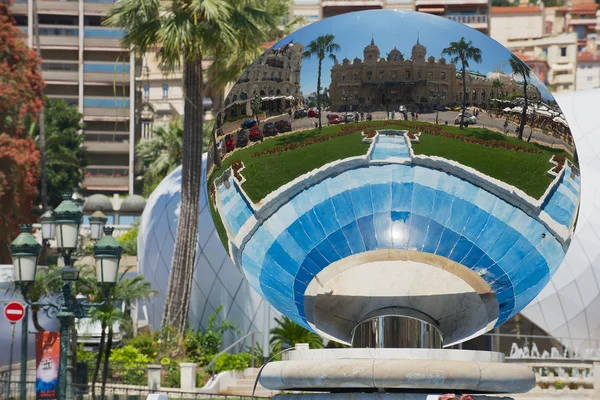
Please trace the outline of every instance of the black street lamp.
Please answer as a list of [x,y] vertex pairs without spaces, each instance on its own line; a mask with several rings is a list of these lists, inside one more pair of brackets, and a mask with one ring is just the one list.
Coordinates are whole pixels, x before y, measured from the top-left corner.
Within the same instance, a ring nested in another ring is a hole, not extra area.
[[[79,279],[79,270],[71,265],[71,255],[77,248],[80,224],[83,214],[78,205],[71,197],[70,193],[64,195],[61,203],[52,214],[52,222],[54,223],[57,246],[63,257],[65,264],[61,271],[61,277],[63,281],[62,293],[57,302],[31,302],[28,297],[28,292],[35,280],[39,255],[41,246],[32,235],[30,225],[21,225],[22,233],[9,245],[13,262],[13,277],[15,284],[19,288],[26,303],[31,306],[39,307],[49,316],[56,316],[60,323],[59,400],[67,400],[67,369],[68,351],[70,343],[70,328],[74,318],[83,318],[89,316],[89,309],[105,304],[109,296],[109,290],[116,283],[119,263],[122,252],[122,248],[111,235],[112,228],[104,228],[105,236],[94,245],[94,255],[96,259],[96,269],[97,281],[104,287],[104,300],[100,303],[93,303],[86,300],[77,299],[72,292],[72,282]],[[42,223],[51,223],[47,218]]]
[[262,101],[260,97],[258,95],[254,95],[254,97],[251,101],[251,105],[254,115],[257,115],[262,105]]
[[434,102],[434,106],[436,110],[436,125],[438,124],[439,120],[439,111],[437,106],[439,101],[440,100],[444,98],[443,94],[437,89],[436,91],[432,92],[429,93],[429,101],[433,100]]
[[103,230],[108,218],[99,210],[93,213],[89,218],[90,222],[91,238],[93,240],[99,240],[102,236]]

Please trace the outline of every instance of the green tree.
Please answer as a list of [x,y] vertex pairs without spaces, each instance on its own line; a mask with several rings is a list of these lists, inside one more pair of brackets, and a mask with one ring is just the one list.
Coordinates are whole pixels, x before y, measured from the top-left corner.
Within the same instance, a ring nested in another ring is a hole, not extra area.
[[[29,288],[27,294],[29,300],[38,303],[45,299],[48,299],[53,297],[60,293],[62,286],[62,281],[60,273],[60,268],[55,265],[51,265],[46,268],[38,268],[34,282]],[[35,327],[38,332],[44,332],[45,330],[43,326],[39,323],[39,306],[31,306],[32,320]],[[6,291],[10,294],[20,293],[14,285]]]
[[[125,277],[129,269],[119,274],[116,284],[109,289],[106,303],[92,310],[92,320],[100,322],[101,326],[101,334],[92,381],[92,394],[95,399],[95,388],[102,363],[104,359],[102,378],[103,378],[101,393],[103,399],[108,375],[108,367],[112,348],[115,324],[125,331],[130,330],[132,322],[129,314],[122,312],[120,307],[121,303],[125,304],[125,309],[129,309],[134,301],[142,299],[149,299],[155,292],[150,284],[141,274],[129,279]],[[104,288],[98,284],[95,278],[95,272],[93,268],[83,268],[80,274],[80,281],[77,290],[85,296],[92,299],[101,299],[104,295]]]
[[316,104],[319,114],[318,120],[319,120],[318,126],[320,131],[322,128],[321,101],[321,84],[322,62],[326,55],[333,60],[335,60],[334,52],[340,51],[341,47],[335,41],[335,36],[332,34],[326,34],[316,38],[307,45],[303,54],[304,58],[309,59],[313,56],[318,57],[318,66],[317,89],[317,97]]
[[527,118],[528,100],[527,92],[528,82],[527,80],[530,76],[530,69],[521,59],[514,55],[511,55],[509,62],[513,75],[520,75],[524,81],[522,82],[523,88],[523,93],[524,101],[520,124],[519,128],[518,137],[521,141],[523,138],[524,130]]
[[124,28],[123,45],[142,54],[158,48],[159,65],[164,72],[172,72],[183,65],[184,118],[182,164],[181,204],[175,244],[165,302],[162,324],[174,327],[183,335],[189,309],[192,277],[196,255],[200,195],[202,171],[203,135],[203,98],[204,92],[202,60],[215,56],[226,42],[243,48],[249,45],[242,39],[251,37],[264,38],[266,33],[260,27],[277,23],[260,7],[257,0],[240,0],[233,2],[222,0],[175,0],[167,3],[157,0],[121,0],[110,12],[105,24]]
[[464,115],[466,111],[467,101],[467,93],[466,86],[467,72],[466,68],[469,67],[469,61],[472,60],[477,63],[482,62],[481,50],[473,46],[471,41],[466,42],[464,36],[458,41],[450,42],[447,48],[443,49],[442,54],[447,55],[451,57],[451,62],[455,64],[461,63],[462,68],[463,97],[460,129],[464,129]]
[[317,334],[306,329],[284,316],[277,318],[275,320],[278,325],[270,330],[271,337],[270,342],[271,346],[277,349],[281,349],[293,346],[298,343],[305,343],[309,344],[309,347],[314,349],[323,348],[323,342],[321,337]]
[[135,220],[128,231],[124,234],[118,237],[117,240],[123,248],[123,254],[131,256],[137,256],[137,241],[139,230],[139,220]]
[[154,128],[151,139],[141,141],[137,144],[136,149],[137,155],[140,160],[144,173],[144,178],[143,196],[148,197],[160,182],[173,170],[181,164],[183,141],[183,128],[181,120],[177,119],[169,123],[168,126],[159,126]]
[[497,78],[492,81],[492,90],[495,89],[496,91],[496,98],[500,98],[500,90],[503,86],[503,83]]
[[[82,116],[78,110],[77,106],[68,104],[62,100],[46,98],[44,114],[45,124],[45,152],[46,174],[48,193],[48,205],[54,208],[58,206],[62,200],[61,193],[78,188],[83,179],[83,168],[87,165],[85,149],[83,148],[84,136],[79,132],[83,129]],[[31,124],[30,133],[40,147],[41,143],[39,124]],[[41,197],[42,191],[40,187],[38,198],[38,203],[43,204]]]

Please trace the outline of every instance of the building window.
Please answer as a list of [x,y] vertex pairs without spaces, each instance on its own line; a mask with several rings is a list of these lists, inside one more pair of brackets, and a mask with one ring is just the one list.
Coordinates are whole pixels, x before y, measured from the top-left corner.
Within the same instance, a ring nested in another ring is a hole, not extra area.
[[367,73],[367,80],[370,81],[372,80],[372,73],[373,72],[369,71]]
[[384,72],[382,71],[380,71],[379,75],[379,79],[382,80],[384,79]]
[[560,56],[562,57],[566,57],[567,55],[567,47],[561,47],[560,50]]
[[407,80],[411,78],[411,71],[409,70],[405,70],[404,75],[405,80]]
[[346,77],[346,74],[343,74],[342,77],[342,81],[345,81]]
[[396,80],[397,78],[397,74],[398,73],[394,72],[392,74],[392,80]]
[[148,84],[144,84],[143,89],[143,97],[145,98],[149,98],[149,86]]
[[169,85],[166,83],[164,83],[162,89],[162,97],[164,98],[168,98],[169,94]]
[[446,80],[446,72],[441,72],[441,80],[444,81]]
[[359,74],[356,72],[354,74],[354,81],[357,81],[358,79]]
[[429,71],[428,74],[428,79],[430,80],[434,80],[434,73],[433,71]]

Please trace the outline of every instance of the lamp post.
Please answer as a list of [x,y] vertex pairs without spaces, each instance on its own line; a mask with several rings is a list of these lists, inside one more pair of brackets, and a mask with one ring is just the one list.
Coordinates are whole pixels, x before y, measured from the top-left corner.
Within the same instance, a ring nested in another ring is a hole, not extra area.
[[93,240],[99,240],[102,236],[103,230],[106,223],[108,219],[102,212],[98,210],[93,213],[89,218],[90,222],[91,238]]
[[71,265],[71,256],[77,247],[80,223],[82,218],[82,212],[69,193],[64,195],[61,203],[52,214],[52,221],[55,226],[56,241],[58,249],[62,254],[65,264],[61,271],[61,277],[63,282],[62,293],[57,302],[31,302],[28,297],[28,292],[35,280],[39,256],[41,247],[32,235],[30,225],[21,225],[22,233],[9,245],[13,262],[13,274],[15,285],[19,288],[26,303],[31,306],[36,306],[43,310],[48,316],[56,316],[60,323],[59,391],[59,400],[67,400],[67,364],[70,339],[70,329],[74,318],[83,318],[89,315],[90,308],[100,306],[106,303],[109,295],[110,288],[116,283],[122,248],[111,235],[113,230],[109,228],[104,229],[106,236],[99,240],[94,247],[94,255],[96,259],[96,274],[98,283],[102,285],[104,290],[104,297],[102,302],[96,303],[78,299],[72,294],[72,282],[77,281],[79,277],[79,270]]
[[261,99],[258,95],[254,95],[254,97],[251,101],[251,105],[253,112],[255,116],[257,115],[260,109],[262,104],[262,100]]
[[436,125],[438,124],[439,120],[439,111],[437,106],[437,102],[439,102],[439,100],[443,98],[443,96],[441,92],[440,92],[438,88],[434,93],[430,92],[429,97],[430,101],[433,100],[434,100],[434,106],[436,109]]
[[342,98],[345,102],[346,103],[345,108],[345,112],[348,113],[349,111],[348,106],[349,108],[349,101],[351,97],[350,93],[347,93],[343,95]]

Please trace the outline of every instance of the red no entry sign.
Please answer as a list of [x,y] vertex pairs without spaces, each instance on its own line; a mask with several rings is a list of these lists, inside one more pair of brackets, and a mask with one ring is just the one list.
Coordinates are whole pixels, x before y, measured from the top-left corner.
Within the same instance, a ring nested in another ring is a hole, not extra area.
[[5,307],[4,314],[7,320],[12,323],[15,323],[21,320],[24,316],[25,311],[24,306],[20,303],[15,301],[11,302]]

